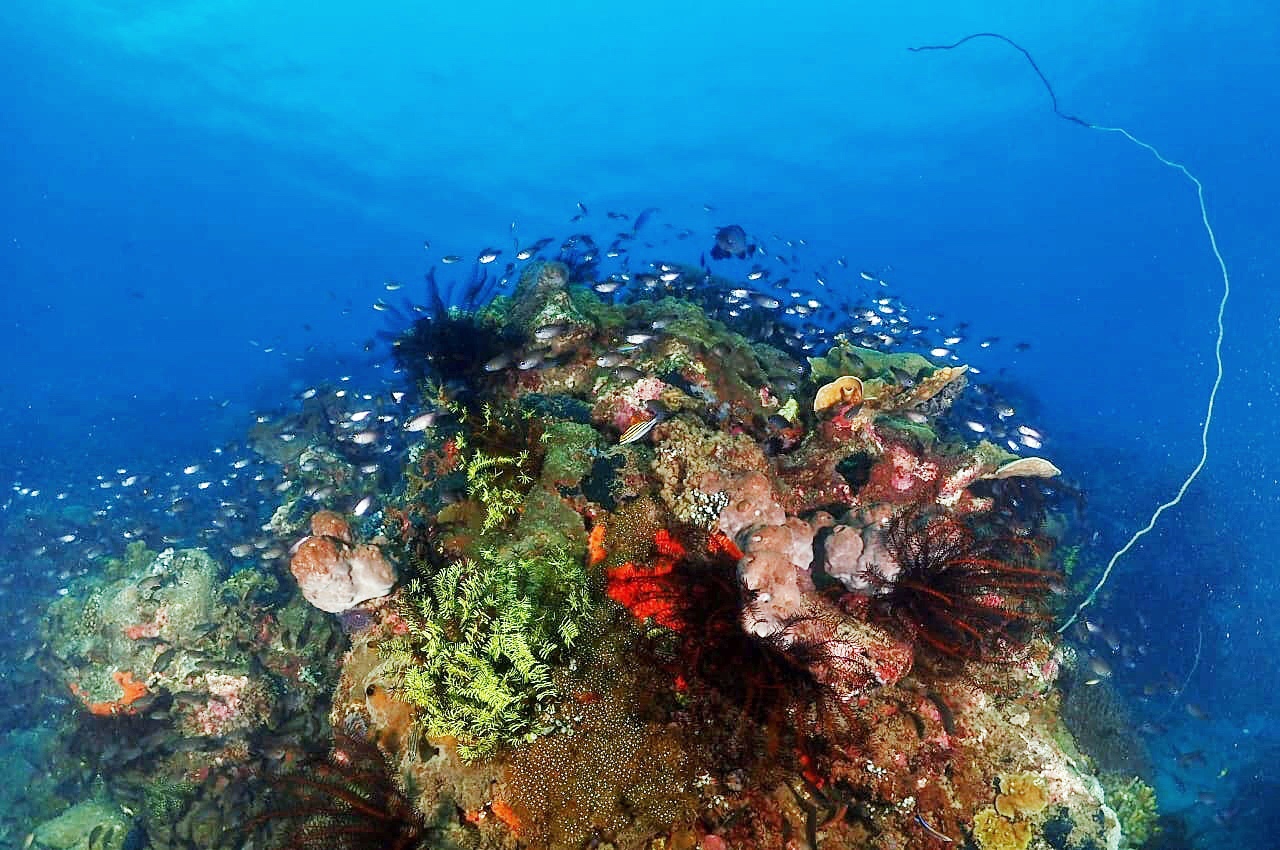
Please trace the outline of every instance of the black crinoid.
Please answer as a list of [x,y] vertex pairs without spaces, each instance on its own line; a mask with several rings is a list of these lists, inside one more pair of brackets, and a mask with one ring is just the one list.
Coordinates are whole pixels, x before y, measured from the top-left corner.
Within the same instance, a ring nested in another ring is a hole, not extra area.
[[665,626],[633,649],[641,659],[670,678],[680,695],[678,715],[696,726],[699,745],[710,759],[731,769],[743,768],[761,783],[775,783],[785,776],[821,777],[828,766],[828,755],[859,739],[864,730],[855,705],[815,678],[811,670],[822,665],[836,666],[842,663],[813,636],[821,631],[798,619],[772,638],[760,638],[743,628],[744,609],[750,611],[755,602],[736,574],[741,552],[725,540],[709,543],[691,531],[683,536],[691,545],[668,548],[655,569],[621,566],[610,573],[608,595],[638,617]]
[[286,850],[427,850],[428,830],[425,820],[394,783],[385,758],[375,743],[355,733],[335,732],[334,746],[326,758],[297,767],[271,780],[267,811],[248,822],[247,830],[262,837],[266,846]]
[[921,645],[932,650],[936,657],[957,661],[1000,661],[1015,658],[1035,634],[1053,621],[1046,602],[1061,579],[1059,572],[1041,567],[1051,540],[1036,535],[1005,533],[1000,528],[984,527],[977,519],[960,517],[939,510],[910,508],[895,516],[883,531],[883,541],[897,568],[877,569],[867,576],[881,591],[872,599],[872,612],[889,625],[903,629]]
[[[383,305],[394,326],[378,336],[390,343],[395,364],[417,385],[429,378],[441,382],[474,379],[484,374],[484,365],[498,355],[517,350],[525,341],[518,331],[484,317],[479,313],[492,299],[501,283],[478,263],[469,280],[451,286],[437,282],[434,267],[426,276],[427,305],[407,305],[405,310],[390,304]],[[420,317],[412,319],[410,311]]]

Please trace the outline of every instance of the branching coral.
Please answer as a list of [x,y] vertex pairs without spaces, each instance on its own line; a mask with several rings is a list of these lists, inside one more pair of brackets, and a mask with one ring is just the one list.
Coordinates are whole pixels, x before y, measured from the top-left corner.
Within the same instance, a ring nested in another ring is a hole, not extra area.
[[388,643],[384,649],[401,678],[400,696],[423,709],[423,721],[429,736],[457,738],[459,753],[468,760],[487,756],[502,745],[524,740],[540,731],[539,711],[557,696],[550,667],[572,648],[594,610],[594,599],[582,560],[564,553],[524,558],[485,552],[478,559],[458,561],[444,566],[429,579],[412,582],[405,590],[403,612],[410,633]]
[[885,620],[906,629],[912,637],[946,658],[968,660],[996,660],[1008,657],[1024,646],[1036,629],[1050,621],[1043,602],[1058,579],[1057,572],[1036,567],[1040,541],[1026,537],[1003,537],[979,530],[972,523],[944,513],[909,508],[891,519],[883,534],[884,543],[898,569],[892,577],[873,569],[867,578],[881,590],[873,600],[873,610]]

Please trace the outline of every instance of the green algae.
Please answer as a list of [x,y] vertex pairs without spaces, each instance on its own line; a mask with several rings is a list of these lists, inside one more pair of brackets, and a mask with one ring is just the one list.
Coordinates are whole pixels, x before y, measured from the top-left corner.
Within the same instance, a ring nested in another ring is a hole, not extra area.
[[877,381],[890,385],[900,383],[895,370],[915,378],[930,374],[939,367],[921,355],[908,352],[883,352],[853,345],[845,340],[833,346],[823,357],[809,358],[812,380],[821,384],[849,374],[866,382]]
[[590,471],[595,458],[594,453],[599,439],[596,431],[591,425],[568,422],[554,422],[548,425],[541,438],[546,447],[541,474],[542,482],[549,486],[572,488],[577,486]]

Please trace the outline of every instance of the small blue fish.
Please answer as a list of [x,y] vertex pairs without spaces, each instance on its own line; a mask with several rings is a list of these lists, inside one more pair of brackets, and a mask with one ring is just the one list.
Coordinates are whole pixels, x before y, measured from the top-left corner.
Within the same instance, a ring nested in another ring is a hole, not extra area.
[[915,816],[916,822],[927,832],[934,837],[946,843],[953,843],[953,839],[935,829],[924,820],[923,816],[918,813]]

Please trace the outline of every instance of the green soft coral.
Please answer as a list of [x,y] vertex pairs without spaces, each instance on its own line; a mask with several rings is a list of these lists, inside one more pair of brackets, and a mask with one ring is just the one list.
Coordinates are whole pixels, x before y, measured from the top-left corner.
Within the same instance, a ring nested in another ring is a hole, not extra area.
[[566,551],[522,558],[484,550],[478,557],[447,564],[428,579],[412,582],[405,591],[405,616],[410,625],[409,634],[389,643],[384,650],[401,676],[401,697],[423,709],[424,729],[430,737],[455,738],[462,758],[470,760],[491,756],[499,747],[533,739],[543,730],[542,711],[558,698],[552,671],[574,649],[585,624],[598,609],[582,559]]
[[[486,532],[503,525],[506,521],[518,514],[524,499],[523,489],[534,482],[526,468],[528,464],[528,451],[512,456],[491,455],[477,450],[466,453],[465,470],[468,496],[477,501],[484,507],[485,513],[483,528]],[[457,445],[464,451],[468,450],[465,440],[459,436]]]
[[1158,804],[1154,789],[1138,777],[1123,778],[1115,775],[1103,775],[1102,782],[1107,802],[1115,812],[1123,835],[1121,846],[1124,850],[1139,850],[1159,833],[1159,817]]

